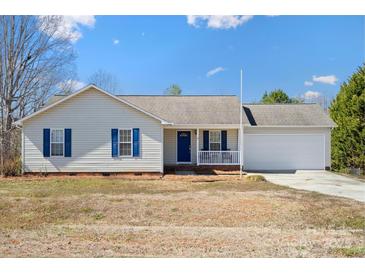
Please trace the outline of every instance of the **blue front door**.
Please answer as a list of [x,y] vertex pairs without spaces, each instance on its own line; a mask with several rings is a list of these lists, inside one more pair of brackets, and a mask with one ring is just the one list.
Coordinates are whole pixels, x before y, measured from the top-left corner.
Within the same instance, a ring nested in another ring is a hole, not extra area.
[[191,149],[191,132],[189,131],[177,131],[177,162],[191,162],[191,152],[190,147]]

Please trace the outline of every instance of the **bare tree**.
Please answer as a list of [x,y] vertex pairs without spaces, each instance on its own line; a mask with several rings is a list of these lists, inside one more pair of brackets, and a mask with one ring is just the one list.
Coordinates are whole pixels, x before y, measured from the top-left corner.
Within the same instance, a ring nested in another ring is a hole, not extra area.
[[60,34],[60,28],[63,18],[59,16],[0,16],[0,106],[1,110],[0,115],[0,145],[1,167],[3,167],[4,161],[12,156],[12,150],[14,142],[19,138],[13,138],[16,131],[13,122],[40,108],[49,97],[56,90],[57,84],[67,79],[70,75],[73,69],[73,63],[75,56],[69,37]]
[[83,83],[79,82],[78,81],[73,79],[70,79],[59,83],[58,85],[59,91],[58,91],[60,94],[67,95],[83,87]]
[[330,105],[333,100],[334,99],[325,95],[320,95],[318,96],[308,97],[304,99],[304,102],[307,103],[317,104],[321,106],[321,107],[325,112],[329,112],[328,111]]
[[120,88],[120,84],[116,76],[104,70],[100,69],[94,73],[88,78],[88,82],[94,84],[99,87],[109,92],[114,93],[118,92]]

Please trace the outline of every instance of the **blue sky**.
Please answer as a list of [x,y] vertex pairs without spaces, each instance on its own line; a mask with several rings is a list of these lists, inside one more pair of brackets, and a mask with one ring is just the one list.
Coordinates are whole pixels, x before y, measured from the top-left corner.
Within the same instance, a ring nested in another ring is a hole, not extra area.
[[90,75],[99,69],[103,69],[117,76],[121,86],[120,94],[161,94],[172,83],[180,85],[185,95],[198,94],[239,95],[239,71],[242,66],[244,72],[244,102],[259,101],[263,93],[280,87],[291,96],[302,96],[307,92],[313,96],[320,94],[332,97],[338,92],[341,83],[347,79],[364,60],[365,43],[364,32],[364,16],[304,16],[204,17],[166,16],[97,16],[92,18],[91,22],[75,24],[76,30],[82,35],[73,41],[78,55],[77,62],[78,81],[85,83]]

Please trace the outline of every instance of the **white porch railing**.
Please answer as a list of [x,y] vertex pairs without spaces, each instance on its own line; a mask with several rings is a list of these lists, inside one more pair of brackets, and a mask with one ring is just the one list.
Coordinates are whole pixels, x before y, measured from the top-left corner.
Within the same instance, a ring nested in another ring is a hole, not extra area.
[[240,152],[238,151],[198,151],[198,165],[239,165],[240,163]]

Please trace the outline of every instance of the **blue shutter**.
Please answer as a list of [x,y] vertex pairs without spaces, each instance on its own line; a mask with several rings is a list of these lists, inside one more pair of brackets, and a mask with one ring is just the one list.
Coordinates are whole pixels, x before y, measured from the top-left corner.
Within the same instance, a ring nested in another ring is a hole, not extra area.
[[112,157],[118,157],[118,129],[111,129],[111,142],[112,146],[111,151],[112,149],[111,153],[112,151]]
[[226,130],[222,130],[221,133],[221,149],[222,151],[226,151],[227,149],[227,132]]
[[140,155],[140,132],[139,128],[134,128],[133,131],[133,157],[139,157]]
[[204,151],[208,151],[209,149],[209,131],[203,131],[203,149]]
[[50,157],[50,129],[48,128],[44,128],[43,131],[43,156],[46,157]]
[[72,130],[70,128],[66,128],[65,130],[64,128],[64,146],[65,144],[64,151],[64,156],[67,157],[71,157],[72,155]]

